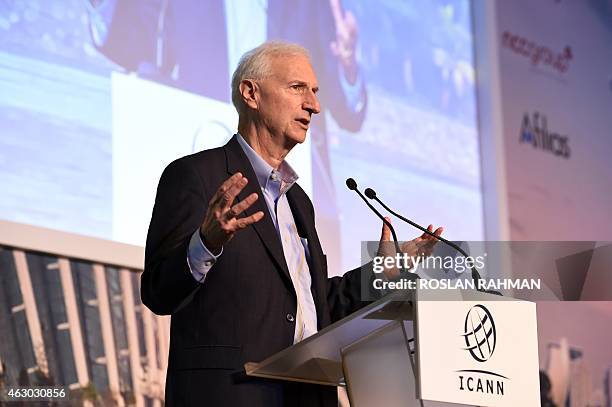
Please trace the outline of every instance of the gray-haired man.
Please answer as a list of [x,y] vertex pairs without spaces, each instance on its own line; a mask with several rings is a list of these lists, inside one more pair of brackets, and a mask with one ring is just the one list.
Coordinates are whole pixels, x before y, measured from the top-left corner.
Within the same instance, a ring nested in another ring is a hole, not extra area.
[[[166,389],[166,405],[336,406],[336,389],[322,386],[268,381],[244,377],[243,362],[261,360],[301,340],[362,307],[360,268],[350,271],[341,277],[328,278],[326,260],[316,230],[312,203],[296,182],[298,176],[283,159],[294,146],[304,141],[311,121],[320,110],[317,94],[319,86],[307,52],[299,45],[272,42],[265,44],[243,55],[232,81],[232,99],[239,113],[238,133],[223,147],[205,151],[178,159],[166,168],[160,181],[147,241],[145,270],[142,277],[142,300],[151,310],[159,314],[172,314],[170,353]],[[429,250],[433,238],[421,236],[404,247],[411,252]],[[389,240],[389,230],[384,226],[381,240]]]

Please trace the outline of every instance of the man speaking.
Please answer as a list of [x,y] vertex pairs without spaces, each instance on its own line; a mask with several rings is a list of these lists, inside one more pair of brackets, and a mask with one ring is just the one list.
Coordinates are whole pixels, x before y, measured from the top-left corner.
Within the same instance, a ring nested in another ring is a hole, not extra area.
[[[161,175],[147,239],[145,267],[141,282],[142,302],[156,314],[172,314],[171,333],[166,389],[166,406],[337,406],[336,390],[330,387],[259,379],[244,376],[243,365],[246,361],[259,361],[303,339],[365,305],[361,300],[361,269],[357,268],[340,277],[328,278],[326,260],[315,229],[314,209],[308,197],[296,182],[298,176],[284,159],[295,145],[304,142],[312,117],[320,111],[317,80],[306,49],[294,44],[269,42],[250,51],[242,57],[232,78],[232,101],[239,114],[238,132],[225,146],[180,158],[169,165]],[[433,238],[423,235],[402,247],[412,255],[433,243]],[[381,240],[389,240],[389,230],[384,226]]]

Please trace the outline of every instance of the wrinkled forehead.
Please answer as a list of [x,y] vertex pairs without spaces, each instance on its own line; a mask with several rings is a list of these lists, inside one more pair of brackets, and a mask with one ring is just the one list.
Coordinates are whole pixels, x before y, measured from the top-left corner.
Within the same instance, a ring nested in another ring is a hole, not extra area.
[[306,56],[298,54],[292,55],[288,55],[275,55],[270,58],[270,74],[275,78],[284,82],[299,81],[305,82],[313,87],[318,86],[317,78],[309,58]]

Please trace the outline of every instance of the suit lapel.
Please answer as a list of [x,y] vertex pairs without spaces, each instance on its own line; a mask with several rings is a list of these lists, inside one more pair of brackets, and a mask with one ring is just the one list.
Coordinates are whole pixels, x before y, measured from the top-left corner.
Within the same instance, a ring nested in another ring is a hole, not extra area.
[[257,201],[249,208],[245,212],[245,216],[249,216],[259,211],[264,212],[264,218],[252,225],[259,236],[271,256],[277,264],[292,290],[294,289],[284,255],[281,243],[276,230],[270,216],[270,212],[267,206],[255,173],[246,155],[237,140],[237,136],[235,134],[232,138],[224,147],[227,163],[227,170],[230,175],[240,171],[250,181],[237,197],[237,202],[242,200],[253,193],[257,193],[259,197]]

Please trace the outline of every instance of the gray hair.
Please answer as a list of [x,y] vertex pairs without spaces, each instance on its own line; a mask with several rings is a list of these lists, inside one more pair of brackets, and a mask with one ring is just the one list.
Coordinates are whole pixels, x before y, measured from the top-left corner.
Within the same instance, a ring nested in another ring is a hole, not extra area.
[[246,79],[251,79],[255,80],[264,79],[271,74],[271,70],[270,61],[273,56],[301,55],[310,59],[310,55],[308,51],[300,45],[292,43],[277,41],[269,41],[247,52],[241,57],[237,67],[232,76],[231,85],[231,97],[233,105],[240,114],[244,107],[241,93],[239,88],[242,81]]

